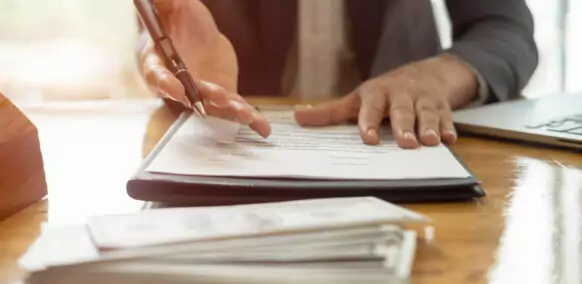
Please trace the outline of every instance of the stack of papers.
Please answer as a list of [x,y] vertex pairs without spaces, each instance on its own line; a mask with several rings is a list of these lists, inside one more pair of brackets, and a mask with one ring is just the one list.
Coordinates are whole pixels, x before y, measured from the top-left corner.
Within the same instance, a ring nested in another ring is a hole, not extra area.
[[233,206],[155,209],[127,215],[108,215],[89,218],[86,225],[61,227],[44,224],[41,235],[20,260],[20,266],[29,272],[26,283],[261,283],[403,283],[408,281],[414,258],[416,243],[416,231],[403,229],[403,224],[413,222],[427,222],[426,217],[373,197],[356,197],[306,200]]

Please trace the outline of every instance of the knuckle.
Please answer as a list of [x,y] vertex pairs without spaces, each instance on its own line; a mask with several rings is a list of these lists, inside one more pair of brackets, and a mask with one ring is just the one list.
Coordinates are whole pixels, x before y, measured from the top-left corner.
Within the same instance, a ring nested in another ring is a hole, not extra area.
[[440,116],[440,115],[436,109],[432,108],[427,108],[418,112],[418,115],[425,119],[429,119],[434,120],[438,119]]
[[411,108],[404,106],[396,106],[392,108],[391,109],[391,116],[397,119],[404,119],[409,120],[414,119],[415,115]]
[[453,125],[453,121],[450,116],[446,116],[448,117],[441,117],[440,120],[442,123],[448,126],[452,126]]
[[419,117],[419,119],[422,123],[431,125],[438,124],[441,119],[440,119],[438,115],[428,114],[420,114]]
[[438,106],[439,111],[441,112],[445,112],[449,114],[451,113],[451,108],[448,102],[443,100]]
[[369,104],[363,107],[365,111],[373,113],[381,113],[383,114],[385,110],[385,106],[381,104],[375,103],[373,104]]
[[415,106],[416,111],[420,113],[424,112],[438,115],[439,109],[440,109],[438,101],[430,98],[423,98],[416,101]]
[[439,116],[443,119],[447,119],[452,120],[452,114],[450,110],[451,109],[442,108],[438,110],[438,112]]
[[435,96],[434,99],[434,104],[437,109],[448,109],[448,104],[446,100],[440,97]]
[[411,113],[413,112],[413,108],[410,106],[406,104],[399,104],[393,103],[391,108],[391,112],[409,113]]
[[416,107],[417,112],[422,113],[427,113],[431,114],[438,115],[438,112],[436,107],[432,105],[417,105],[417,109]]
[[144,76],[147,83],[154,85],[157,81],[155,72],[151,69],[148,69],[144,70]]
[[382,81],[378,79],[374,79],[364,83],[358,87],[357,93],[361,96],[368,96],[383,95],[385,92],[385,82]]

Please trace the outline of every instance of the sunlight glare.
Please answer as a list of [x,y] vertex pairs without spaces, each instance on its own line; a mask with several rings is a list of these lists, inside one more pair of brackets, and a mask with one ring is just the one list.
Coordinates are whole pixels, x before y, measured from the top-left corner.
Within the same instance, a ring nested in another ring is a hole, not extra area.
[[53,42],[37,44],[20,51],[21,55],[18,59],[14,58],[10,67],[13,75],[13,79],[19,82],[37,85],[72,85],[85,84],[99,76],[105,75],[108,71],[115,70],[111,65],[111,58],[103,51],[85,42],[78,40],[61,40]]

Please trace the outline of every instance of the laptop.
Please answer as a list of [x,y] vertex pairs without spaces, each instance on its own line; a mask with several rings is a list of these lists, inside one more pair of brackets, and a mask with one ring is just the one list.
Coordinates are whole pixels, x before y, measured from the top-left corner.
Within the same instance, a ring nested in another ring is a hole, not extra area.
[[537,144],[582,150],[582,94],[558,94],[536,99],[523,99],[498,103],[455,111],[452,116],[458,132],[529,142]]

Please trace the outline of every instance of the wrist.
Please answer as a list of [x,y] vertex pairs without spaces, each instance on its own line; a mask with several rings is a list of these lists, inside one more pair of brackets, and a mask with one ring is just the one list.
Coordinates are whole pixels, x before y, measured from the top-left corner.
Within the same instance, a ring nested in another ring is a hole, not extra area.
[[459,108],[469,104],[473,101],[478,98],[479,90],[479,81],[477,75],[471,66],[452,54],[444,53],[434,58],[438,67],[438,75],[445,86],[449,103],[452,109]]

